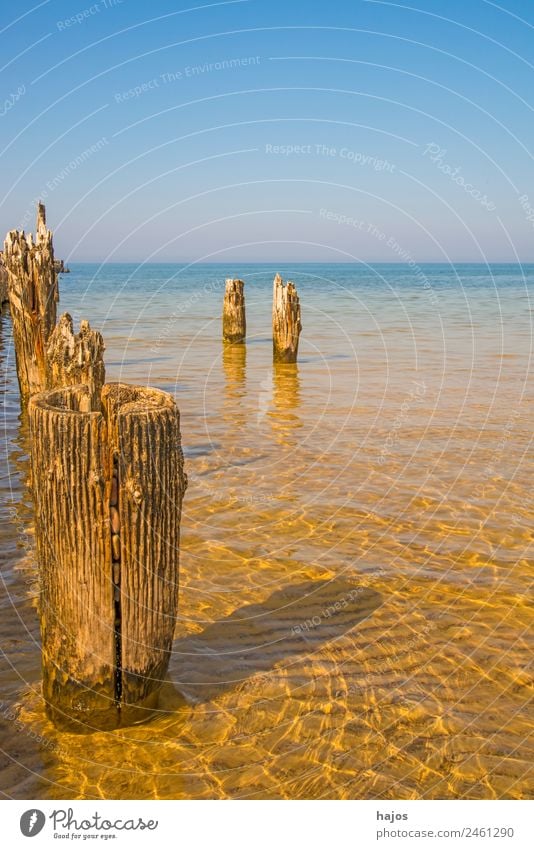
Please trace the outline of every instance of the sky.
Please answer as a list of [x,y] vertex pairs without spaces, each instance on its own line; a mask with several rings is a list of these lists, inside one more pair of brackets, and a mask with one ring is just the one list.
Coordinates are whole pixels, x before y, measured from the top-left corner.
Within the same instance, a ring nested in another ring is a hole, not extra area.
[[47,0],[37,3],[23,1],[5,6],[0,27],[0,231],[34,228],[35,202],[45,201],[58,255],[69,261],[224,262],[228,261],[375,262],[534,262],[534,4],[529,0],[446,0],[315,2],[268,0],[235,0],[215,3],[124,0]]

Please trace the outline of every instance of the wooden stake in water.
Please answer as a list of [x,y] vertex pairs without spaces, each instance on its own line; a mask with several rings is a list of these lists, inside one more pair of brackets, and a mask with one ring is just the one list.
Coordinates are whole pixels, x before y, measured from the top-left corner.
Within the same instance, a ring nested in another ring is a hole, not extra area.
[[299,298],[294,283],[288,282],[285,286],[280,275],[276,273],[273,286],[273,308],[272,312],[273,330],[273,357],[275,362],[294,363],[297,359],[299,338],[302,327],[301,322],[301,315]]
[[90,407],[92,411],[100,410],[101,394],[105,379],[104,352],[105,348],[102,335],[97,331],[92,330],[87,321],[81,320],[79,333],[75,334],[73,330],[73,322],[70,314],[64,313],[51,334],[47,347],[47,384],[49,388],[60,388],[75,385],[87,385],[90,392]]
[[103,354],[104,346],[101,334],[91,329],[88,322],[82,320],[79,333],[74,335],[72,318],[65,312],[56,326],[56,312],[58,297],[57,273],[51,233],[46,227],[45,207],[41,202],[38,206],[36,240],[34,245],[32,234],[12,230],[6,237],[4,257],[0,269],[5,272],[12,319],[16,362],[22,406],[26,406],[32,394],[49,389],[87,383],[91,393],[91,410],[99,409],[101,391],[105,378]]
[[22,403],[26,404],[33,393],[41,391],[47,387],[46,346],[56,322],[56,306],[58,299],[57,275],[55,269],[52,233],[46,229],[45,205],[39,203],[38,208],[35,244],[30,233],[27,237],[23,231],[10,231],[6,237],[3,258],[8,277],[8,290],[12,321],[17,373]]
[[148,720],[157,704],[158,694],[167,669],[177,611],[180,515],[186,483],[180,439],[179,414],[172,397],[158,390],[108,383],[102,391],[101,410],[91,411],[91,392],[83,385],[33,395],[29,405],[32,446],[31,451],[37,549],[41,579],[40,613],[42,644],[43,692],[49,716],[58,728],[80,732],[112,728]]
[[9,300],[8,291],[8,278],[7,271],[4,264],[3,259],[3,254],[0,250],[0,307]]
[[233,343],[244,343],[246,336],[246,322],[244,288],[244,281],[237,279],[227,279],[226,283],[223,308],[223,341]]

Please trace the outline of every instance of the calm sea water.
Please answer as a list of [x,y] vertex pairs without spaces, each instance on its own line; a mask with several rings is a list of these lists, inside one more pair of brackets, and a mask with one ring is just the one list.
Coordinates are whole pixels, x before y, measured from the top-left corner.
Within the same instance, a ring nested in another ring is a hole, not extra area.
[[[9,316],[1,316],[2,411],[1,488],[2,615],[0,660],[2,757],[1,792],[15,798],[520,798],[532,795],[532,617],[527,595],[532,586],[532,320],[534,266],[264,265],[76,265],[60,280],[61,309],[88,320],[105,335],[108,378],[153,385],[174,394],[178,403],[189,482],[182,523],[180,619],[159,718],[144,726],[85,737],[57,733],[45,717],[40,694],[39,638],[32,516],[27,489],[27,432],[19,410]],[[303,328],[298,366],[272,367],[270,316],[273,277],[276,270],[296,283],[301,297]],[[246,280],[248,339],[246,347],[223,350],[220,338],[222,292],[228,275]]]

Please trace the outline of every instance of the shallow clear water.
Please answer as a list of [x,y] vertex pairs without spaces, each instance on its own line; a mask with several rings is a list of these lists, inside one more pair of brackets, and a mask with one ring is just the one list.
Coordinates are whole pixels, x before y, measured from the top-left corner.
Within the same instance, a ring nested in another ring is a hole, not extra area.
[[[1,467],[2,635],[2,793],[19,798],[487,798],[532,796],[532,617],[528,594],[532,586],[532,321],[534,266],[340,265],[265,266],[77,265],[60,281],[61,309],[87,319],[105,334],[107,377],[156,386],[173,393],[178,401],[189,482],[182,522],[180,617],[159,718],[144,726],[85,737],[57,733],[46,719],[41,699],[32,516],[27,493],[27,445],[24,421],[20,422],[9,318],[2,316],[1,340],[3,422]],[[298,366],[273,368],[269,324],[274,271],[298,284],[304,322]],[[246,350],[221,348],[220,333],[222,293],[227,275],[246,280],[248,338]]]

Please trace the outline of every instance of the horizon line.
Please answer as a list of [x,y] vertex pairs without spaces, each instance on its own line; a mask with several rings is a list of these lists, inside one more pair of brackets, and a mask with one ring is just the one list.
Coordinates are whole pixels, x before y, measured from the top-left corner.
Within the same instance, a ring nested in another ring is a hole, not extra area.
[[371,266],[382,265],[408,267],[415,268],[419,265],[453,266],[460,265],[481,265],[485,266],[504,265],[513,265],[517,266],[534,265],[534,258],[527,260],[421,260],[406,262],[389,262],[382,260],[355,260],[351,261],[299,260],[252,260],[240,259],[215,262],[211,261],[178,259],[168,260],[115,260],[93,259],[73,259],[63,260],[67,263],[77,264],[111,265],[188,265],[192,266],[199,265],[226,265],[238,263],[245,265],[270,265],[274,266],[285,265],[367,265]]

